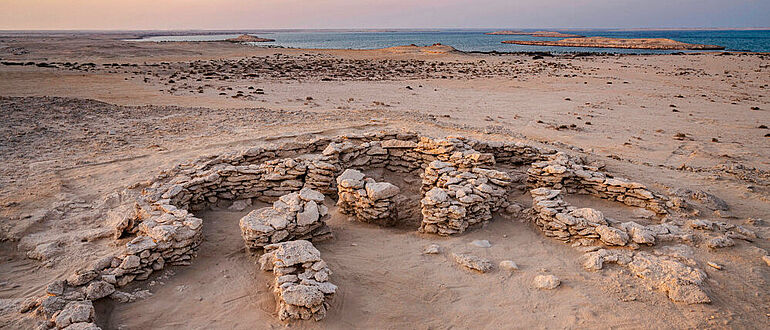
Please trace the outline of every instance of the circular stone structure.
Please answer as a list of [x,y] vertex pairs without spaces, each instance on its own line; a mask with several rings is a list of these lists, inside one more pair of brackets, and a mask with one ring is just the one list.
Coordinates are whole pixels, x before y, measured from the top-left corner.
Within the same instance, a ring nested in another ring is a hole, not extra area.
[[[248,216],[246,223],[250,230],[261,226],[264,217],[283,217],[283,207],[294,208],[288,221],[269,228],[275,232],[265,241],[254,233],[243,234],[248,246],[256,249],[281,242],[329,234],[322,222],[327,211],[322,204],[323,199],[345,195],[346,210],[352,214],[384,214],[385,223],[390,225],[393,206],[400,188],[349,175],[339,179],[345,170],[381,170],[420,176],[420,233],[456,236],[490,221],[493,213],[515,206],[508,197],[517,182],[531,190],[534,202],[528,213],[534,224],[548,236],[579,246],[591,245],[598,246],[585,256],[584,267],[590,270],[600,270],[604,262],[614,262],[627,267],[635,274],[652,282],[673,300],[694,303],[709,302],[708,296],[699,288],[706,274],[667,256],[619,248],[630,245],[652,246],[663,240],[686,240],[687,229],[668,224],[644,226],[632,222],[620,223],[606,219],[597,210],[573,207],[562,200],[561,193],[585,194],[649,210],[662,217],[678,206],[664,196],[648,189],[643,184],[616,177],[567,154],[518,142],[489,142],[459,137],[431,138],[408,132],[378,132],[294,142],[270,147],[257,147],[198,159],[166,170],[150,180],[133,185],[122,193],[123,204],[109,211],[107,219],[121,248],[93,264],[49,285],[46,296],[35,303],[36,310],[59,327],[93,325],[93,312],[81,318],[63,317],[80,310],[92,308],[91,301],[108,297],[121,301],[127,300],[120,288],[133,281],[139,281],[168,266],[184,266],[193,262],[202,237],[202,220],[191,213],[215,206],[251,205],[254,201],[275,202],[273,207]],[[507,169],[527,166],[526,179],[517,181]],[[294,234],[282,233],[292,220],[302,229]],[[318,301],[314,297],[311,314],[316,319],[322,318]],[[301,267],[328,268],[318,258]],[[283,308],[283,316],[304,314]],[[274,251],[282,246],[269,246]],[[381,218],[371,217],[375,223]]]

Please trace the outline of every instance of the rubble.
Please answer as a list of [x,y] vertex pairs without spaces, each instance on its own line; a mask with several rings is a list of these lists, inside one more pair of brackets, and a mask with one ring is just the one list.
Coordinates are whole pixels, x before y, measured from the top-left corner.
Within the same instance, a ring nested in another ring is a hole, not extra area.
[[[665,292],[671,300],[690,304],[707,303],[711,301],[707,294],[700,287],[706,278],[706,274],[702,270],[690,267],[686,263],[695,264],[692,260],[681,261],[672,255],[654,255],[646,252],[638,251],[598,249],[599,250],[586,253],[581,259],[584,269],[595,271],[602,269],[605,263],[615,263],[629,269],[634,275],[647,281],[653,286]],[[686,258],[680,255],[676,256],[680,258]]]

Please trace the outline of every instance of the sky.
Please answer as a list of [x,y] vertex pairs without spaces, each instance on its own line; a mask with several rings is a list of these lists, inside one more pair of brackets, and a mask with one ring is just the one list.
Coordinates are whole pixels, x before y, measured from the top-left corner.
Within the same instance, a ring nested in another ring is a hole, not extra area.
[[54,30],[58,29],[91,30],[238,29],[309,29],[394,28],[712,28],[770,27],[770,0],[0,0],[0,30]]

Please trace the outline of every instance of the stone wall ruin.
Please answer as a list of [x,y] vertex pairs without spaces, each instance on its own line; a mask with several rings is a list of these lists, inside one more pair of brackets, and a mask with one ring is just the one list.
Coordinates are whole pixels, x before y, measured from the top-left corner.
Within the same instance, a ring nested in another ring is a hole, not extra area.
[[336,292],[337,287],[327,280],[332,273],[320,256],[320,252],[307,240],[296,240],[264,246],[265,253],[258,259],[263,271],[272,271],[275,277],[273,285],[273,289],[278,301],[278,315],[281,320],[307,320],[312,318],[317,321],[325,318],[328,307],[326,300]]
[[333,238],[331,232],[325,222],[328,217],[328,209],[324,204],[325,196],[319,192],[308,188],[304,188],[297,192],[293,192],[282,196],[269,207],[257,209],[244,216],[239,222],[243,239],[248,249],[258,249],[270,244],[294,240],[304,240],[321,241]]
[[387,182],[377,182],[371,178],[367,178],[364,174],[357,170],[347,169],[336,179],[337,183],[338,197],[337,205],[341,213],[353,216],[360,221],[370,223],[374,223],[385,226],[394,226],[399,219],[397,205],[395,198],[400,192],[399,187]]
[[[329,272],[320,259],[276,267],[278,254],[296,243],[311,251],[316,248],[300,242],[329,235],[325,222],[324,196],[338,196],[341,211],[363,216],[364,220],[390,224],[398,219],[393,209],[395,193],[373,197],[365,185],[381,183],[360,178],[361,184],[346,185],[336,179],[346,170],[378,169],[421,176],[421,232],[443,235],[455,235],[488,222],[493,213],[508,206],[515,179],[503,167],[530,165],[526,179],[534,199],[531,213],[533,221],[546,235],[568,242],[599,243],[610,251],[632,244],[647,246],[668,240],[688,241],[688,232],[673,224],[641,225],[633,222],[617,223],[609,221],[597,210],[572,207],[562,200],[559,193],[583,193],[651,210],[661,216],[668,213],[666,197],[651,191],[641,184],[614,177],[565,154],[517,142],[487,142],[457,137],[433,139],[412,133],[380,132],[334,138],[322,138],[270,147],[256,147],[241,151],[203,157],[162,172],[151,180],[129,187],[124,205],[112,211],[108,219],[123,247],[111,256],[99,260],[64,280],[55,281],[47,289],[49,295],[34,305],[45,318],[56,319],[71,302],[88,301],[109,297],[121,301],[128,300],[120,288],[135,280],[143,280],[167,265],[185,265],[191,263],[202,238],[202,220],[189,213],[211,207],[228,207],[240,201],[274,202],[273,206],[254,211],[241,220],[242,233],[248,247],[266,249],[265,268],[271,262],[279,298],[279,314],[282,319],[322,318],[327,308],[316,299],[306,305],[290,299],[294,286],[312,286],[327,282],[315,275]],[[628,260],[612,253],[592,258],[607,263]],[[323,299],[334,291],[322,284]],[[689,282],[697,286],[703,281],[694,278]],[[634,255],[653,260],[638,252]]]

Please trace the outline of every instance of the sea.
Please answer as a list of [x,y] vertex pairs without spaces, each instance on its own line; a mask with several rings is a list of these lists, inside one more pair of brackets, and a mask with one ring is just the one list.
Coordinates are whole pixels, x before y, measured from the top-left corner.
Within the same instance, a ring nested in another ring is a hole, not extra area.
[[[501,44],[505,40],[557,40],[561,38],[543,38],[515,35],[488,35],[484,33],[501,30],[534,31],[545,29],[522,30],[518,29],[442,29],[437,30],[337,31],[314,30],[248,31],[243,32],[265,38],[275,39],[275,42],[251,43],[255,46],[274,46],[292,48],[338,49],[375,49],[410,44],[425,46],[437,43],[451,46],[461,51],[472,52],[535,52],[568,53],[576,52],[607,53],[660,54],[682,52],[674,51],[602,48],[531,46],[527,45]],[[557,30],[547,30],[581,35],[620,38],[667,38],[687,43],[718,45],[724,46],[726,51],[770,52],[770,30]],[[131,39],[132,41],[155,42],[182,41],[217,41],[235,37],[242,33],[217,33],[213,32],[193,33],[186,35],[175,33],[171,35],[149,35],[140,39]]]

